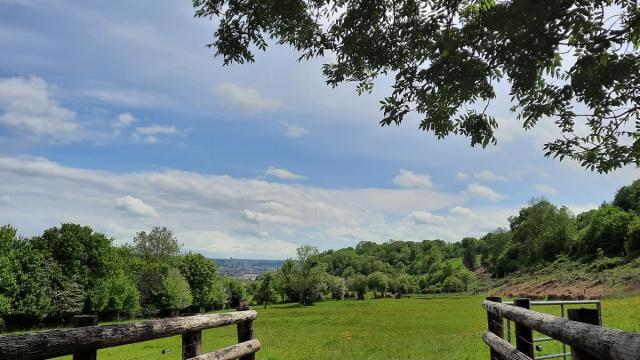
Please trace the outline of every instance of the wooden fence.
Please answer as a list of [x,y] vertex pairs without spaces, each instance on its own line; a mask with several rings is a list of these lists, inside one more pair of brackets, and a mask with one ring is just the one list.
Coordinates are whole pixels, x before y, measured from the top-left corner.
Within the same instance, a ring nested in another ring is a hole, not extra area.
[[[490,297],[482,305],[487,312],[488,324],[488,330],[483,336],[483,340],[490,348],[491,360],[535,360],[534,351],[533,330],[537,331],[561,342],[571,347],[571,356],[573,360],[609,359],[614,360],[640,360],[640,334],[630,333],[612,329],[601,326],[597,310],[593,309],[569,309],[567,319],[530,310],[530,299],[516,299],[513,305],[503,304],[500,298]],[[516,346],[504,340],[504,318],[515,322]]]
[[[255,360],[255,354],[260,348],[260,342],[254,339],[252,322],[256,319],[257,313],[247,307],[235,312],[215,314],[198,315],[111,325],[59,329],[22,334],[0,336],[0,360],[42,360],[72,354],[74,360],[96,360],[98,349],[118,346],[178,335],[182,335],[182,359],[201,360]],[[227,326],[237,324],[238,343],[206,354],[202,354],[201,331],[207,329]]]

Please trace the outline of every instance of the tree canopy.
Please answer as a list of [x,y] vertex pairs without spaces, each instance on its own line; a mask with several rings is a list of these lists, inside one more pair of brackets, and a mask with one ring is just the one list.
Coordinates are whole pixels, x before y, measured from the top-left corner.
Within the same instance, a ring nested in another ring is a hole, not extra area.
[[392,94],[381,101],[382,125],[400,124],[413,113],[420,117],[420,128],[442,138],[454,133],[468,137],[472,146],[496,144],[495,129],[499,126],[489,104],[497,95],[500,86],[507,86],[512,108],[525,129],[530,129],[541,121],[554,121],[558,128],[559,136],[543,145],[547,156],[574,159],[588,169],[604,172],[626,165],[640,166],[640,126],[636,121],[640,112],[640,11],[635,2],[620,0],[571,1],[563,0],[516,0],[506,1],[484,0],[442,1],[397,0],[332,0],[192,0],[196,17],[217,18],[214,39],[208,46],[215,48],[217,56],[223,56],[224,64],[254,62],[254,50],[266,50],[270,42],[288,45],[299,51],[299,60],[323,57],[332,61],[323,65],[322,71],[329,85],[336,86],[343,82],[356,82],[358,93],[371,92],[375,79],[384,75],[396,76]]

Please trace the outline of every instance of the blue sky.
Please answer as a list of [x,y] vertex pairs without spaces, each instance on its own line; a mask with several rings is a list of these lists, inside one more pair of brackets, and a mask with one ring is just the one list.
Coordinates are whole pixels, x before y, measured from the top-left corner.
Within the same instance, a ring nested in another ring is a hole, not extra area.
[[550,120],[525,133],[501,96],[490,108],[499,119],[498,146],[487,149],[472,149],[465,138],[451,137],[440,141],[418,130],[415,118],[399,127],[379,128],[378,102],[389,90],[389,79],[380,78],[372,95],[357,96],[349,83],[335,89],[325,86],[319,67],[327,58],[297,64],[294,50],[275,46],[257,56],[256,64],[223,66],[207,45],[215,29],[215,20],[194,19],[190,1],[147,0],[132,1],[0,0],[0,213],[0,222],[15,224],[26,237],[63,222],[80,222],[112,236],[119,243],[130,241],[135,232],[158,224],[171,227],[187,248],[222,257],[282,258],[294,255],[296,246],[310,243],[324,249],[352,246],[361,240],[382,242],[391,238],[413,240],[440,238],[452,242],[466,235],[477,236],[507,223],[507,218],[534,196],[542,196],[579,212],[611,199],[615,190],[638,177],[638,169],[626,168],[606,176],[589,172],[572,163],[543,158],[542,144],[558,133]]

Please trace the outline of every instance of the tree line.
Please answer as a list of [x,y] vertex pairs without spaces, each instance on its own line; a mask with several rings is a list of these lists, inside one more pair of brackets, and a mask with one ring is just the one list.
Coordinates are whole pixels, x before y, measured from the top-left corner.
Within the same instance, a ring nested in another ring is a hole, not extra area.
[[608,258],[613,265],[623,263],[640,254],[640,179],[630,184],[619,189],[611,202],[604,202],[597,208],[575,215],[566,207],[559,207],[543,199],[534,199],[516,215],[509,218],[509,228],[496,230],[485,235],[469,247],[470,251],[480,255],[482,264],[487,267],[495,278],[542,263],[552,262],[560,256],[587,263],[597,258]]
[[103,319],[111,320],[139,316],[149,317],[174,315],[181,311],[197,312],[236,306],[245,295],[238,293],[242,287],[237,280],[226,278],[219,274],[216,263],[200,254],[189,252],[181,255],[181,245],[171,231],[163,227],[156,227],[148,232],[142,231],[137,233],[132,244],[114,246],[112,239],[94,231],[89,227],[73,224],[63,224],[44,231],[42,235],[26,238],[18,236],[15,228],[7,225],[0,227],[0,328],[16,329],[67,324],[75,314],[97,314]]

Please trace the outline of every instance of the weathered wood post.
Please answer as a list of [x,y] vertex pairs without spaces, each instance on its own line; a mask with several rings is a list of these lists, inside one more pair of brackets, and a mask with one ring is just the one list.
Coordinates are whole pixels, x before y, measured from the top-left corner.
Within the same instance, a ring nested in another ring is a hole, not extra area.
[[182,359],[185,360],[198,356],[202,354],[202,350],[201,331],[190,331],[182,334]]
[[[500,338],[504,338],[504,333],[503,318],[490,312],[487,312],[488,324],[488,330],[493,333]],[[495,351],[491,349],[490,352],[490,360],[505,360],[500,354]],[[487,297],[486,300],[501,303],[502,299],[499,297]]]
[[[580,308],[578,309],[568,309],[568,319],[589,324],[601,326],[599,310],[595,309]],[[572,360],[598,360],[599,358],[591,355],[591,354],[581,351],[572,347],[571,352],[571,356]]]
[[[98,324],[98,319],[96,315],[77,315],[73,317],[73,327],[79,327],[94,326]],[[97,348],[92,350],[84,351],[80,351],[73,353],[73,360],[96,360],[97,356]]]
[[[533,333],[532,329],[526,327],[516,322],[515,324],[516,346],[517,349],[532,359],[534,359],[534,350]],[[531,305],[531,300],[527,298],[519,298],[514,300],[514,305],[526,309],[530,309]]]
[[[251,319],[246,321],[240,322],[237,325],[237,331],[238,343],[240,343],[254,339],[253,330],[253,325]],[[235,310],[240,311],[245,311],[250,310],[246,300],[244,299],[240,302],[240,306]],[[255,353],[253,353],[242,357],[238,360],[255,360]]]

